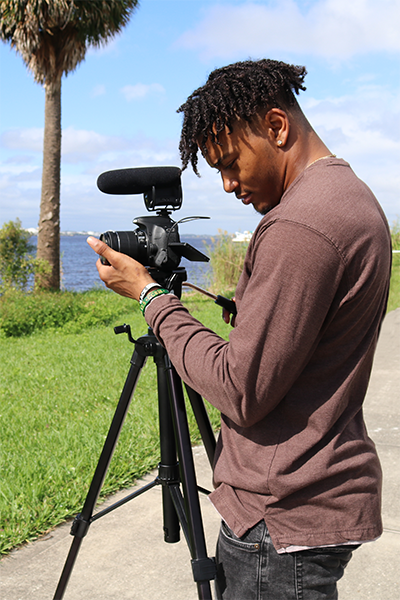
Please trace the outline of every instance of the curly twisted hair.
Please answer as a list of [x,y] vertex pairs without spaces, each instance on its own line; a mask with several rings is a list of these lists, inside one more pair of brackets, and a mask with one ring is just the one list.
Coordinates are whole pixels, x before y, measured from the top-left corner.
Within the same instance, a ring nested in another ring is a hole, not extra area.
[[210,75],[205,85],[194,91],[177,111],[184,113],[181,137],[179,147],[183,171],[191,163],[194,172],[199,175],[197,168],[199,144],[203,154],[206,150],[205,145],[209,137],[218,144],[218,134],[227,127],[231,132],[233,121],[239,117],[249,121],[264,107],[277,107],[286,110],[297,104],[294,94],[306,89],[303,83],[307,72],[305,67],[290,65],[280,61],[263,59],[256,61],[248,60],[214,70]]

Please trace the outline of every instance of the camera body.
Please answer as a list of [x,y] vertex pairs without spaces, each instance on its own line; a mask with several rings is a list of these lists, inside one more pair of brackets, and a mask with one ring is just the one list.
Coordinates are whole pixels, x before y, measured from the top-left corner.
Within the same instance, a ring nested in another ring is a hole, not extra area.
[[131,231],[108,231],[100,235],[100,239],[113,249],[129,256],[133,258],[145,266],[163,270],[164,271],[171,271],[179,266],[181,255],[174,248],[178,250],[180,246],[180,242],[177,224],[170,218],[168,214],[160,214],[154,217],[152,216],[144,216],[133,219],[133,223],[138,225],[138,229]]

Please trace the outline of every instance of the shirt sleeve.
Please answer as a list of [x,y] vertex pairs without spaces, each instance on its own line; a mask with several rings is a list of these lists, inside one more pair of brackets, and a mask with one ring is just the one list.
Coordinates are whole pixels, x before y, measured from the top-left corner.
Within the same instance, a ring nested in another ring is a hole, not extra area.
[[238,311],[235,328],[230,332],[229,343],[194,319],[176,297],[164,296],[151,303],[146,311],[146,319],[166,349],[172,362],[181,378],[236,424],[242,427],[249,427],[262,419],[277,406],[302,372],[319,343],[344,274],[344,263],[334,245],[318,232],[299,224],[280,221],[260,231],[250,245],[243,272],[237,291]]

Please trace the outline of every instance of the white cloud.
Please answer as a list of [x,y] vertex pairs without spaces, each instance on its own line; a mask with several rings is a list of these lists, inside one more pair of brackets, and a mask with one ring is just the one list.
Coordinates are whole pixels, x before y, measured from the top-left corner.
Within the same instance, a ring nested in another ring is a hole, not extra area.
[[100,134],[94,131],[78,130],[72,127],[68,127],[62,131],[62,160],[68,162],[86,162],[105,153],[116,151],[121,152],[130,148],[129,143],[125,138],[115,136],[108,136]]
[[193,29],[183,34],[176,44],[179,48],[187,48],[200,51],[204,58],[218,57],[224,59],[245,54],[254,58],[273,52],[292,52],[309,54],[335,60],[343,59],[373,51],[399,52],[400,48],[399,24],[400,20],[400,3],[396,0],[351,0],[322,0],[312,3],[308,9],[300,10],[299,4],[292,0],[276,0],[269,2],[248,2],[235,6],[224,4],[215,5],[205,12],[205,18]]
[[150,95],[161,95],[165,94],[165,88],[160,84],[155,83],[151,84],[145,84],[139,83],[134,85],[128,85],[124,87],[120,90],[123,95],[128,102],[135,100],[142,99]]
[[[91,161],[95,158],[108,153],[128,151],[131,147],[131,143],[126,138],[115,136],[108,136],[92,131],[75,129],[74,127],[68,127],[62,130],[62,162],[86,162]],[[8,150],[40,153],[40,157],[36,157],[41,161],[43,149],[43,128],[22,128],[5,131],[0,138],[0,145]]]
[[1,146],[9,150],[19,150],[39,152],[43,152],[43,128],[19,128],[17,129],[12,129],[4,132],[0,137],[0,142]]
[[[371,86],[363,86],[356,90],[354,94],[321,100],[310,98],[302,101],[302,105],[313,126],[328,146],[332,152],[350,162],[357,175],[369,185],[382,205],[389,221],[393,221],[400,212],[400,179],[398,166],[400,162],[400,136],[398,135],[400,118],[398,96],[382,88]],[[386,107],[383,114],[381,109],[382,106]]]
[[21,163],[5,163],[0,165],[0,174],[5,174],[10,175],[17,176],[22,174],[23,175],[31,173],[37,169],[37,165],[32,165]]

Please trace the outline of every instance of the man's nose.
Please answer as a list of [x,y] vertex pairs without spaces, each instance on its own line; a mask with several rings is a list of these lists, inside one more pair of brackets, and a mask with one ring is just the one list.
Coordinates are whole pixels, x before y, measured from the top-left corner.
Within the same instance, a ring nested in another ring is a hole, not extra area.
[[235,178],[222,175],[223,187],[225,192],[230,193],[234,192],[236,188],[237,188],[239,184],[237,180]]

